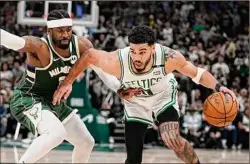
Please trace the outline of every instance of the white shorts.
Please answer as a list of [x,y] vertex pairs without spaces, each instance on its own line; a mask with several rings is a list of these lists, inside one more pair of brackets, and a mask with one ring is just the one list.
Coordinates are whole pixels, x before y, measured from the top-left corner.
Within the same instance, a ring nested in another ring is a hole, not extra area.
[[169,107],[172,106],[176,109],[179,114],[179,108],[177,98],[177,83],[175,79],[171,77],[165,85],[164,90],[150,97],[136,97],[130,101],[124,101],[125,109],[125,117],[126,121],[135,121],[145,123],[151,125],[156,121],[158,121],[153,119],[153,114],[155,119],[156,118]]

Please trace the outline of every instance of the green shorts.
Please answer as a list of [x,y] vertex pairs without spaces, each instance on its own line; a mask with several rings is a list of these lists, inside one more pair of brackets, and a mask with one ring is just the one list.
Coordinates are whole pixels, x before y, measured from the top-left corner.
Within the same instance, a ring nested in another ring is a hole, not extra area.
[[41,120],[41,116],[42,110],[48,110],[54,113],[57,118],[63,123],[65,123],[71,116],[72,112],[77,112],[77,108],[76,110],[74,110],[68,106],[67,106],[65,102],[60,102],[62,103],[58,105],[54,105],[46,99],[38,95],[30,93],[26,93],[19,90],[14,90],[14,91],[10,104],[10,110],[15,119],[30,130],[33,134],[37,135],[37,131],[36,129],[38,124]]

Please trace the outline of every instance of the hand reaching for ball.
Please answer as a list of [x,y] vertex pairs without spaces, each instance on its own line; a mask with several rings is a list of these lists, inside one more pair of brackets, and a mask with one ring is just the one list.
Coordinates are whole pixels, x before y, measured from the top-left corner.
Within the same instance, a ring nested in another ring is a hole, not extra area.
[[232,98],[234,100],[232,101],[236,101],[236,96],[233,91],[232,91],[226,87],[222,86],[221,86],[219,90],[219,91],[225,93],[223,94],[227,94],[231,95]]

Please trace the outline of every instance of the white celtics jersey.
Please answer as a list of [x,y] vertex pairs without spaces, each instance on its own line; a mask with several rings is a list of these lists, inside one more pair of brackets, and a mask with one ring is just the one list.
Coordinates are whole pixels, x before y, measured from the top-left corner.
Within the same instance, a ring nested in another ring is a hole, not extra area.
[[120,81],[123,88],[142,88],[144,92],[140,95],[135,97],[130,101],[124,101],[125,107],[125,116],[128,121],[138,121],[150,124],[152,123],[152,112],[157,116],[169,106],[172,105],[178,110],[177,99],[177,93],[176,86],[177,88],[177,83],[172,73],[165,73],[165,60],[166,48],[159,44],[155,44],[155,53],[153,56],[153,65],[151,69],[146,73],[140,74],[135,73],[132,69],[132,65],[129,53],[130,53],[130,46],[123,49],[118,50],[121,67],[121,77]]

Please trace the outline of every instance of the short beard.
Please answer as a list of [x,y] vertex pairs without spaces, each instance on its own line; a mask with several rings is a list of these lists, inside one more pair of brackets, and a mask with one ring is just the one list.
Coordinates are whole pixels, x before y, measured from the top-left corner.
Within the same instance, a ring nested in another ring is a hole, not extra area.
[[65,50],[69,48],[70,41],[69,44],[61,44],[59,40],[55,40],[53,36],[52,37],[52,41],[55,46],[61,49]]
[[142,73],[146,68],[152,57],[152,56],[151,54],[148,60],[146,60],[144,67],[140,69],[136,68],[135,63],[134,65],[134,61],[133,63],[134,67],[137,72]]

